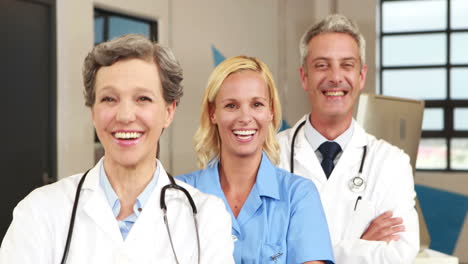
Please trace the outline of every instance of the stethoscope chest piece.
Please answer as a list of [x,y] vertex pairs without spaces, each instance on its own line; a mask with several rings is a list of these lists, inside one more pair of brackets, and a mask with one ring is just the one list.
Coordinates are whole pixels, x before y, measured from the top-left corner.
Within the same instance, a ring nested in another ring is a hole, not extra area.
[[363,178],[360,177],[360,175],[355,177],[354,177],[350,180],[348,184],[349,188],[352,192],[359,193],[357,192],[362,192],[365,190],[366,186],[366,184]]

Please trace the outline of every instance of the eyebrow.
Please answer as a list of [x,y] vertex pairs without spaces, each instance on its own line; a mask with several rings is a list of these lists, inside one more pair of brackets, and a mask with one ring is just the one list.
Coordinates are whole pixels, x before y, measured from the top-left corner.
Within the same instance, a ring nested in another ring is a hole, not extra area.
[[[226,98],[228,99],[224,99],[220,102],[222,103],[232,101],[238,101],[237,99],[233,98]],[[265,101],[269,99],[265,97],[253,97],[252,100],[257,100],[262,99],[260,100],[265,100]]]
[[[312,62],[314,62],[320,60],[324,60],[328,61],[333,59],[329,57],[318,57],[313,59],[312,58]],[[357,60],[355,61],[359,60],[355,57],[346,57],[342,58],[339,58],[340,61],[347,60]]]
[[[136,87],[135,90],[137,92],[142,92],[149,93],[153,95],[154,95],[154,91],[150,89],[142,87]],[[116,90],[117,89],[113,86],[111,85],[107,85],[98,90],[100,91],[98,92],[105,92],[109,90],[111,92]],[[96,95],[98,93],[97,89],[96,91]]]

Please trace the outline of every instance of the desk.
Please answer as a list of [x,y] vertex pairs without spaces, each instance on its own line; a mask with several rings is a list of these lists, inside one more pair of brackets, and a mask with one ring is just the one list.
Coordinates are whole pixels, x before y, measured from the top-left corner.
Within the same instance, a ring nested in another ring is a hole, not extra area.
[[434,250],[428,249],[424,250],[418,254],[413,264],[458,264],[459,262],[457,257],[451,256]]

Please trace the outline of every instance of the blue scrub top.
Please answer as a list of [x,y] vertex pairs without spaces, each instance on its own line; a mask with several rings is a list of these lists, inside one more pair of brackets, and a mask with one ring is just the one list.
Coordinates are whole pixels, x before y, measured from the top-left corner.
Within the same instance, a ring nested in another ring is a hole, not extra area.
[[234,257],[236,263],[300,263],[316,260],[324,260],[328,263],[334,263],[332,248],[327,224],[319,194],[313,182],[305,178],[297,176],[274,166],[264,152],[255,183],[237,218],[234,217],[220,184],[217,161],[205,169],[176,177],[206,193],[218,196],[224,201],[227,211],[231,214],[232,222],[232,233],[235,244]]

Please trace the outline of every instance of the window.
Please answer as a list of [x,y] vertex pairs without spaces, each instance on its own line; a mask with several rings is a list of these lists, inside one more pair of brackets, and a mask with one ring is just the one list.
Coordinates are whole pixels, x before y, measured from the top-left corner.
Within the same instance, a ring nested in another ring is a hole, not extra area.
[[468,51],[468,1],[464,0],[380,0],[380,93],[385,95],[425,100],[425,106],[422,137],[419,148],[416,168],[420,170],[461,171],[468,171]]
[[144,19],[127,16],[110,12],[100,9],[95,9],[94,14],[94,41],[95,45],[122,35],[130,33],[134,33],[141,34],[154,41],[158,41],[158,34],[157,30],[158,26],[157,21],[153,21]]

